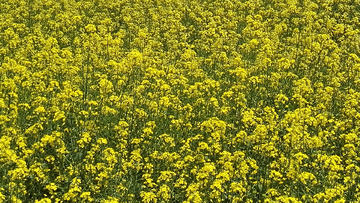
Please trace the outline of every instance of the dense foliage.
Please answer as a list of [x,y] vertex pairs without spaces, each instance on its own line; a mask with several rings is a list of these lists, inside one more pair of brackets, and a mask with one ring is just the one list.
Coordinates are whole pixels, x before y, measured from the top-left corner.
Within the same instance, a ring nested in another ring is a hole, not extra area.
[[218,202],[360,202],[359,172],[360,94],[359,22],[360,0],[102,0],[2,0],[0,7],[0,202],[102,202],[171,202],[175,203]]

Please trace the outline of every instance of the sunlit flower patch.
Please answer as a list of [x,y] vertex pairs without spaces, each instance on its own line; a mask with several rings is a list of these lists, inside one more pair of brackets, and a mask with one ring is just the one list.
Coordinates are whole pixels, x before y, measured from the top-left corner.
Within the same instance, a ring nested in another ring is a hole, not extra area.
[[200,0],[139,0],[97,1],[73,0],[63,1],[47,0],[9,1],[0,3],[0,202],[34,202],[38,203],[83,202],[118,203],[131,202],[147,203],[178,202],[184,203],[207,202],[360,202],[360,158],[359,154],[360,112],[359,1],[340,0],[334,1]]

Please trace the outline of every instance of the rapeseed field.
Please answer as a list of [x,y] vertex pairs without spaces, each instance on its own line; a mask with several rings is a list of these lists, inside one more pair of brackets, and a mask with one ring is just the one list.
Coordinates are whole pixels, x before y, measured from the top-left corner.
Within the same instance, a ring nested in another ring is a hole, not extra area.
[[1,0],[0,8],[0,203],[98,202],[103,203],[168,203],[232,202],[297,203],[301,202],[328,203],[360,202],[360,155],[359,151],[360,115],[360,0],[33,0]]

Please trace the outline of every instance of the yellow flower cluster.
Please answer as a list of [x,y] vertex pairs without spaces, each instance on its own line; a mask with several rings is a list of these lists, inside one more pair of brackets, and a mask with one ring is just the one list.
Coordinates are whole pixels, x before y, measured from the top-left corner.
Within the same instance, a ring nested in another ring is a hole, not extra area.
[[189,203],[212,202],[283,202],[360,202],[360,61],[359,0],[304,0],[272,0],[98,0],[94,1],[76,0],[6,0],[0,6],[0,202],[27,202],[44,203],[81,202],[122,203],[128,202],[157,203],[174,202]]

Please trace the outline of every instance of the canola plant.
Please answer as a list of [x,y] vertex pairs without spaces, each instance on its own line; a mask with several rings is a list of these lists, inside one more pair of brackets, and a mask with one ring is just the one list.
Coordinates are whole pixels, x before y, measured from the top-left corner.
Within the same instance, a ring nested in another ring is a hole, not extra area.
[[359,152],[360,114],[360,37],[359,32],[360,0],[37,0],[7,0],[0,3],[0,202],[25,203],[97,202],[104,203],[162,203],[239,202],[290,203],[309,202],[340,203],[360,201],[360,156]]

